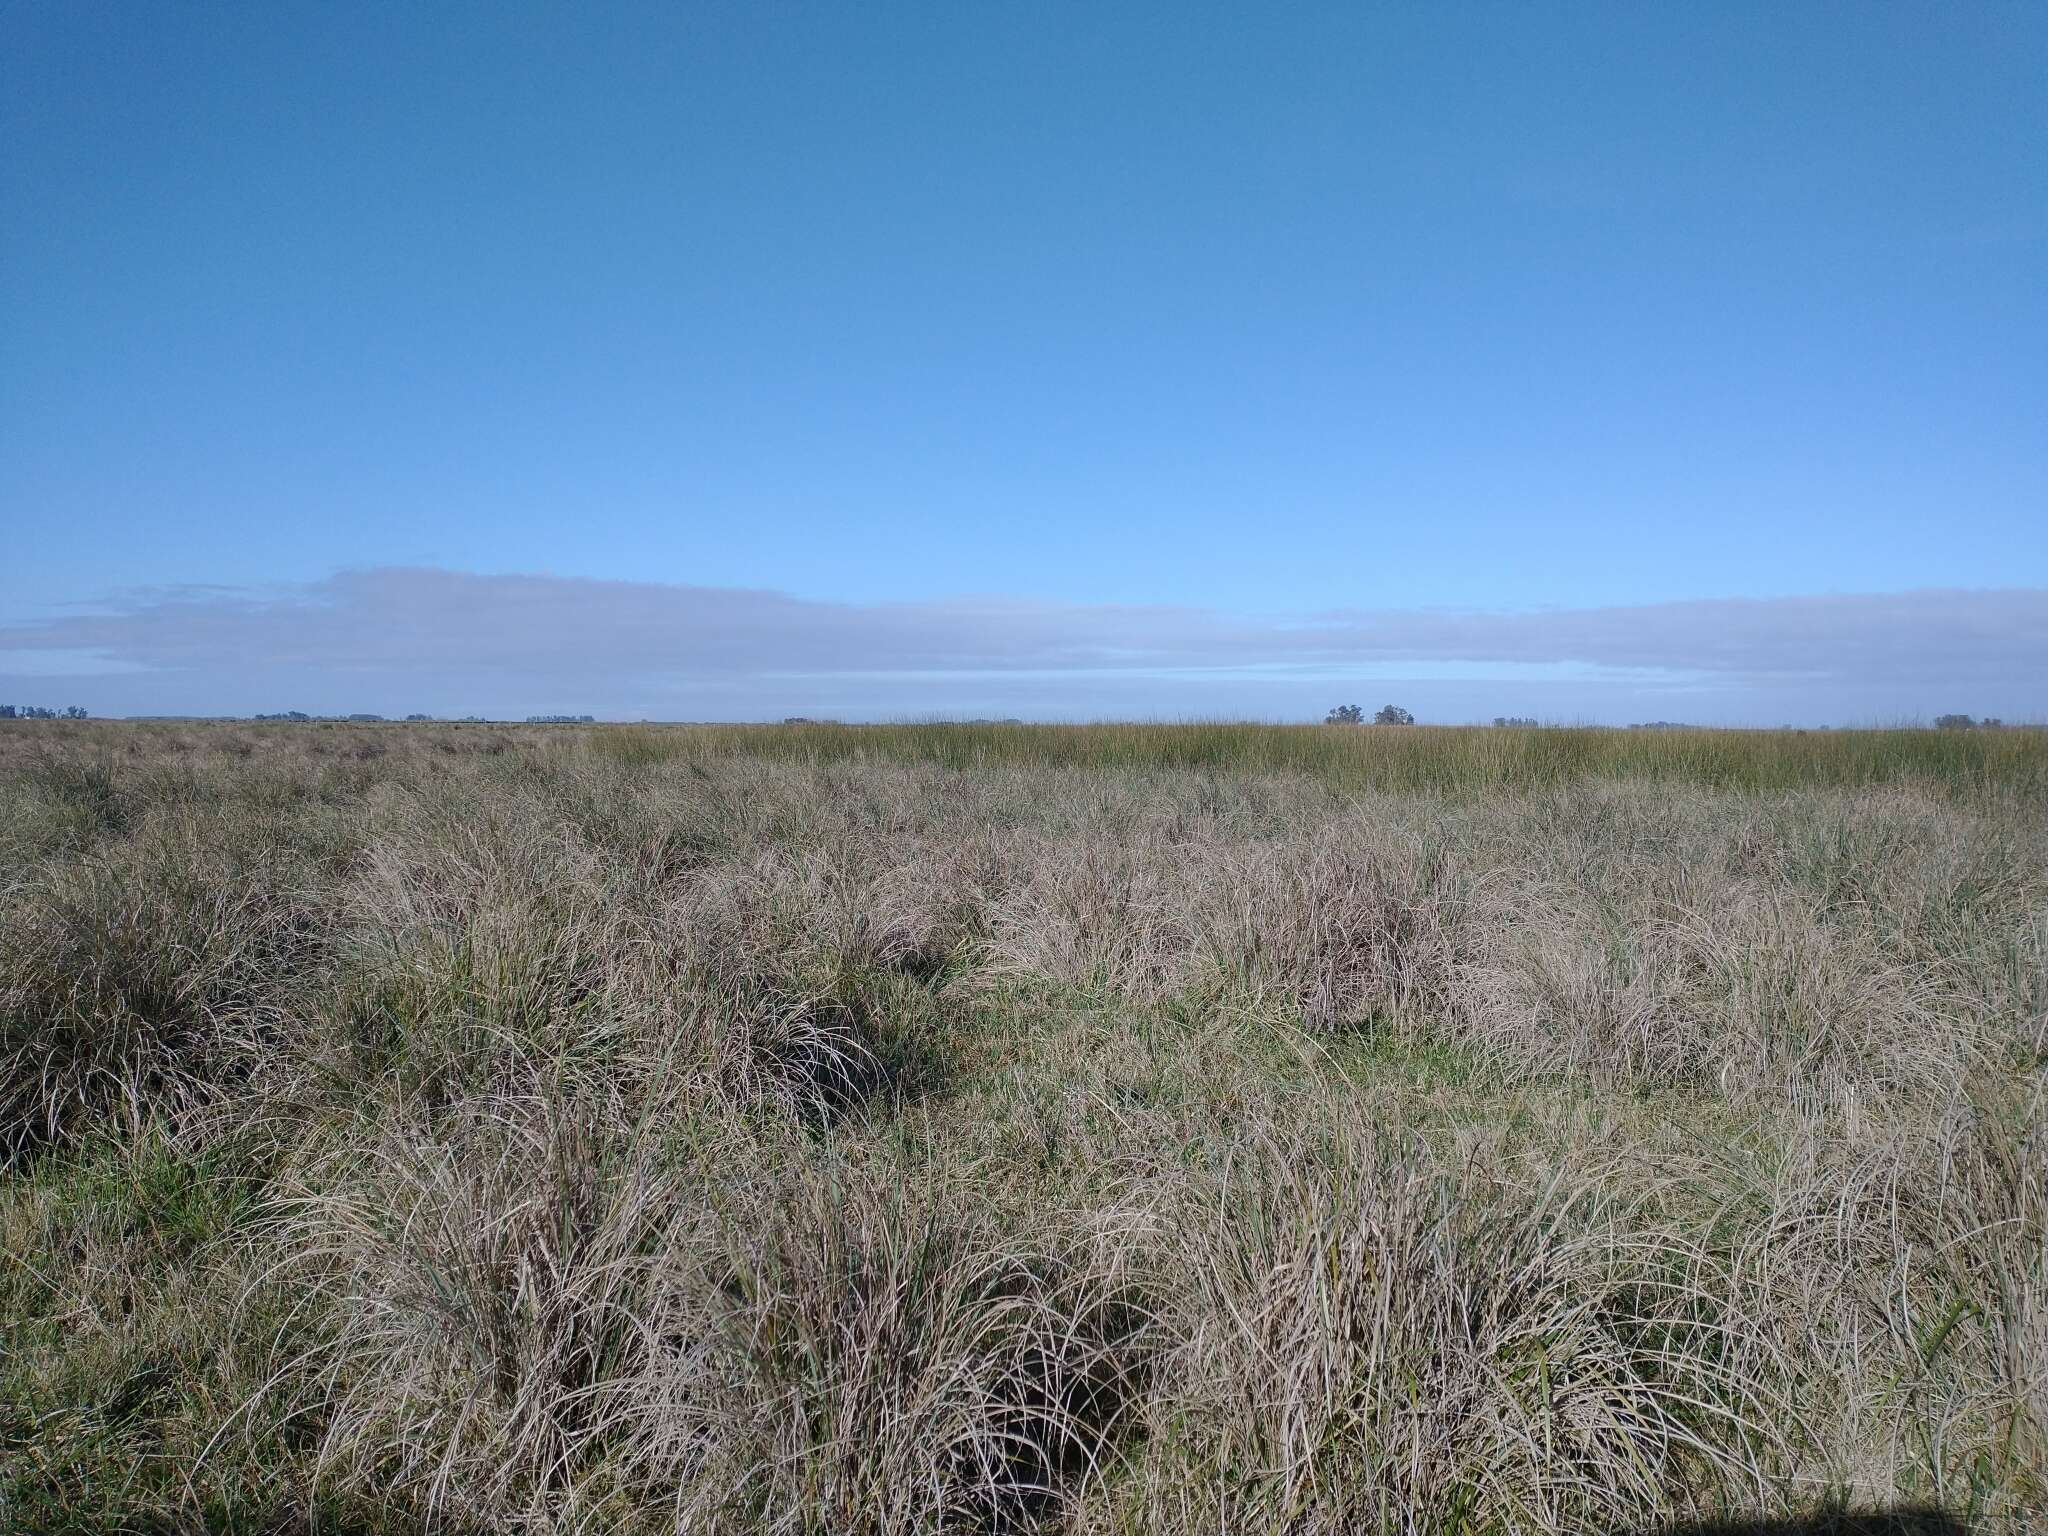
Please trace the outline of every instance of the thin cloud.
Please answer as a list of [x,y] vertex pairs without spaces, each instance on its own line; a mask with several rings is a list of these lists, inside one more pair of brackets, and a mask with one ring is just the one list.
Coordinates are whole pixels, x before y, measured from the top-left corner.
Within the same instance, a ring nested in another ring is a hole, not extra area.
[[1255,617],[1173,606],[1057,604],[994,596],[887,605],[820,602],[769,590],[377,567],[288,588],[181,587],[126,594],[99,611],[0,628],[0,673],[51,675],[58,657],[67,672],[145,679],[334,693],[353,682],[567,698],[605,697],[627,711],[654,709],[681,694],[770,709],[800,681],[820,695],[850,700],[880,683],[897,710],[990,679],[1037,699],[1056,697],[1064,679],[1076,698],[1115,698],[1117,686],[1150,678],[1236,682],[1413,676],[1511,682],[1546,677],[1588,684],[1863,697],[1917,688],[1937,707],[1955,695],[1995,696],[2010,713],[2042,712],[2048,665],[2048,592],[2030,589],[1728,599],[1504,613],[1385,609]]

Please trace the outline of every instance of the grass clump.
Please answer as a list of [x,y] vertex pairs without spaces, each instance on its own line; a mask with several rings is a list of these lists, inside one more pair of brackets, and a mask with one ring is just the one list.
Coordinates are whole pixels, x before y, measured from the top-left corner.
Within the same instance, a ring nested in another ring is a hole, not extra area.
[[1751,1487],[1761,1480],[1744,1446],[1778,1404],[1724,1362],[1725,1318],[1694,1242],[1639,1205],[1624,1205],[1558,1171],[1531,1189],[1467,1167],[1442,1168],[1417,1144],[1343,1109],[1307,1132],[1257,1124],[1198,1169],[1168,1211],[1155,1254],[1179,1309],[1162,1330],[1176,1342],[1157,1403],[1172,1408],[1157,1437],[1168,1453],[1149,1464],[1135,1492],[1145,1525],[1185,1521],[1194,1505],[1196,1528],[1303,1530],[1604,1529],[1653,1518],[1686,1489]]
[[7,930],[0,948],[0,1158],[17,1159],[41,1146],[68,1141],[112,1118],[135,1132],[155,1120],[184,1116],[250,1064],[259,1040],[276,1021],[280,989],[309,948],[306,926],[269,869],[250,850],[209,844],[196,826],[154,827],[140,836],[40,864],[5,891]]

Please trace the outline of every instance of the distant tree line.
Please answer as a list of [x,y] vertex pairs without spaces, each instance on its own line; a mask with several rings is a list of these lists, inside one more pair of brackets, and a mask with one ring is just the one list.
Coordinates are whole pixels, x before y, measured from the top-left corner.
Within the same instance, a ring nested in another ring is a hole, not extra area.
[[1493,718],[1492,723],[1494,727],[1517,727],[1532,728],[1540,725],[1539,719],[1532,717],[1498,716]]
[[0,719],[36,719],[47,720],[58,719],[83,720],[88,718],[88,712],[80,706],[69,706],[60,710],[44,706],[0,704]]
[[[1378,710],[1372,718],[1372,723],[1379,725],[1414,725],[1414,716],[1407,709],[1389,703]],[[1331,709],[1325,717],[1325,724],[1363,724],[1366,718],[1361,706],[1354,704],[1344,704]]]
[[2003,721],[1997,717],[1987,717],[1979,721],[1964,713],[1951,713],[1938,716],[1934,722],[1934,728],[1948,730],[1990,729],[2003,729]]
[[587,714],[581,715],[552,714],[554,715],[536,715],[526,717],[526,724],[572,724],[595,723],[595,717]]

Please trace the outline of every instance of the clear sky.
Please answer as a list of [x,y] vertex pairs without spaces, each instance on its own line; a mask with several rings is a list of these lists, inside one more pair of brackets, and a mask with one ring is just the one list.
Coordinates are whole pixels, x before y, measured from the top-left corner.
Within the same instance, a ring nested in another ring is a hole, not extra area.
[[1342,699],[1405,701],[1425,718],[1865,720],[1965,711],[2048,718],[2048,6],[680,5],[8,4],[0,32],[0,696],[122,713],[316,709],[751,718],[789,713],[1306,716]]

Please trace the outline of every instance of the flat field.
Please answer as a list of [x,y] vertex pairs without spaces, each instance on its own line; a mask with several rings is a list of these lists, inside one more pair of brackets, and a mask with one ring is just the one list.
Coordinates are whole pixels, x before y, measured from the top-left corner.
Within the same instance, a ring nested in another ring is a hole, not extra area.
[[1613,732],[1256,726],[554,727],[16,723],[0,726],[0,1530],[1059,1533],[1644,1532],[1692,1521],[1919,1508],[1980,1530],[2027,1530],[2048,1501],[2048,732]]

